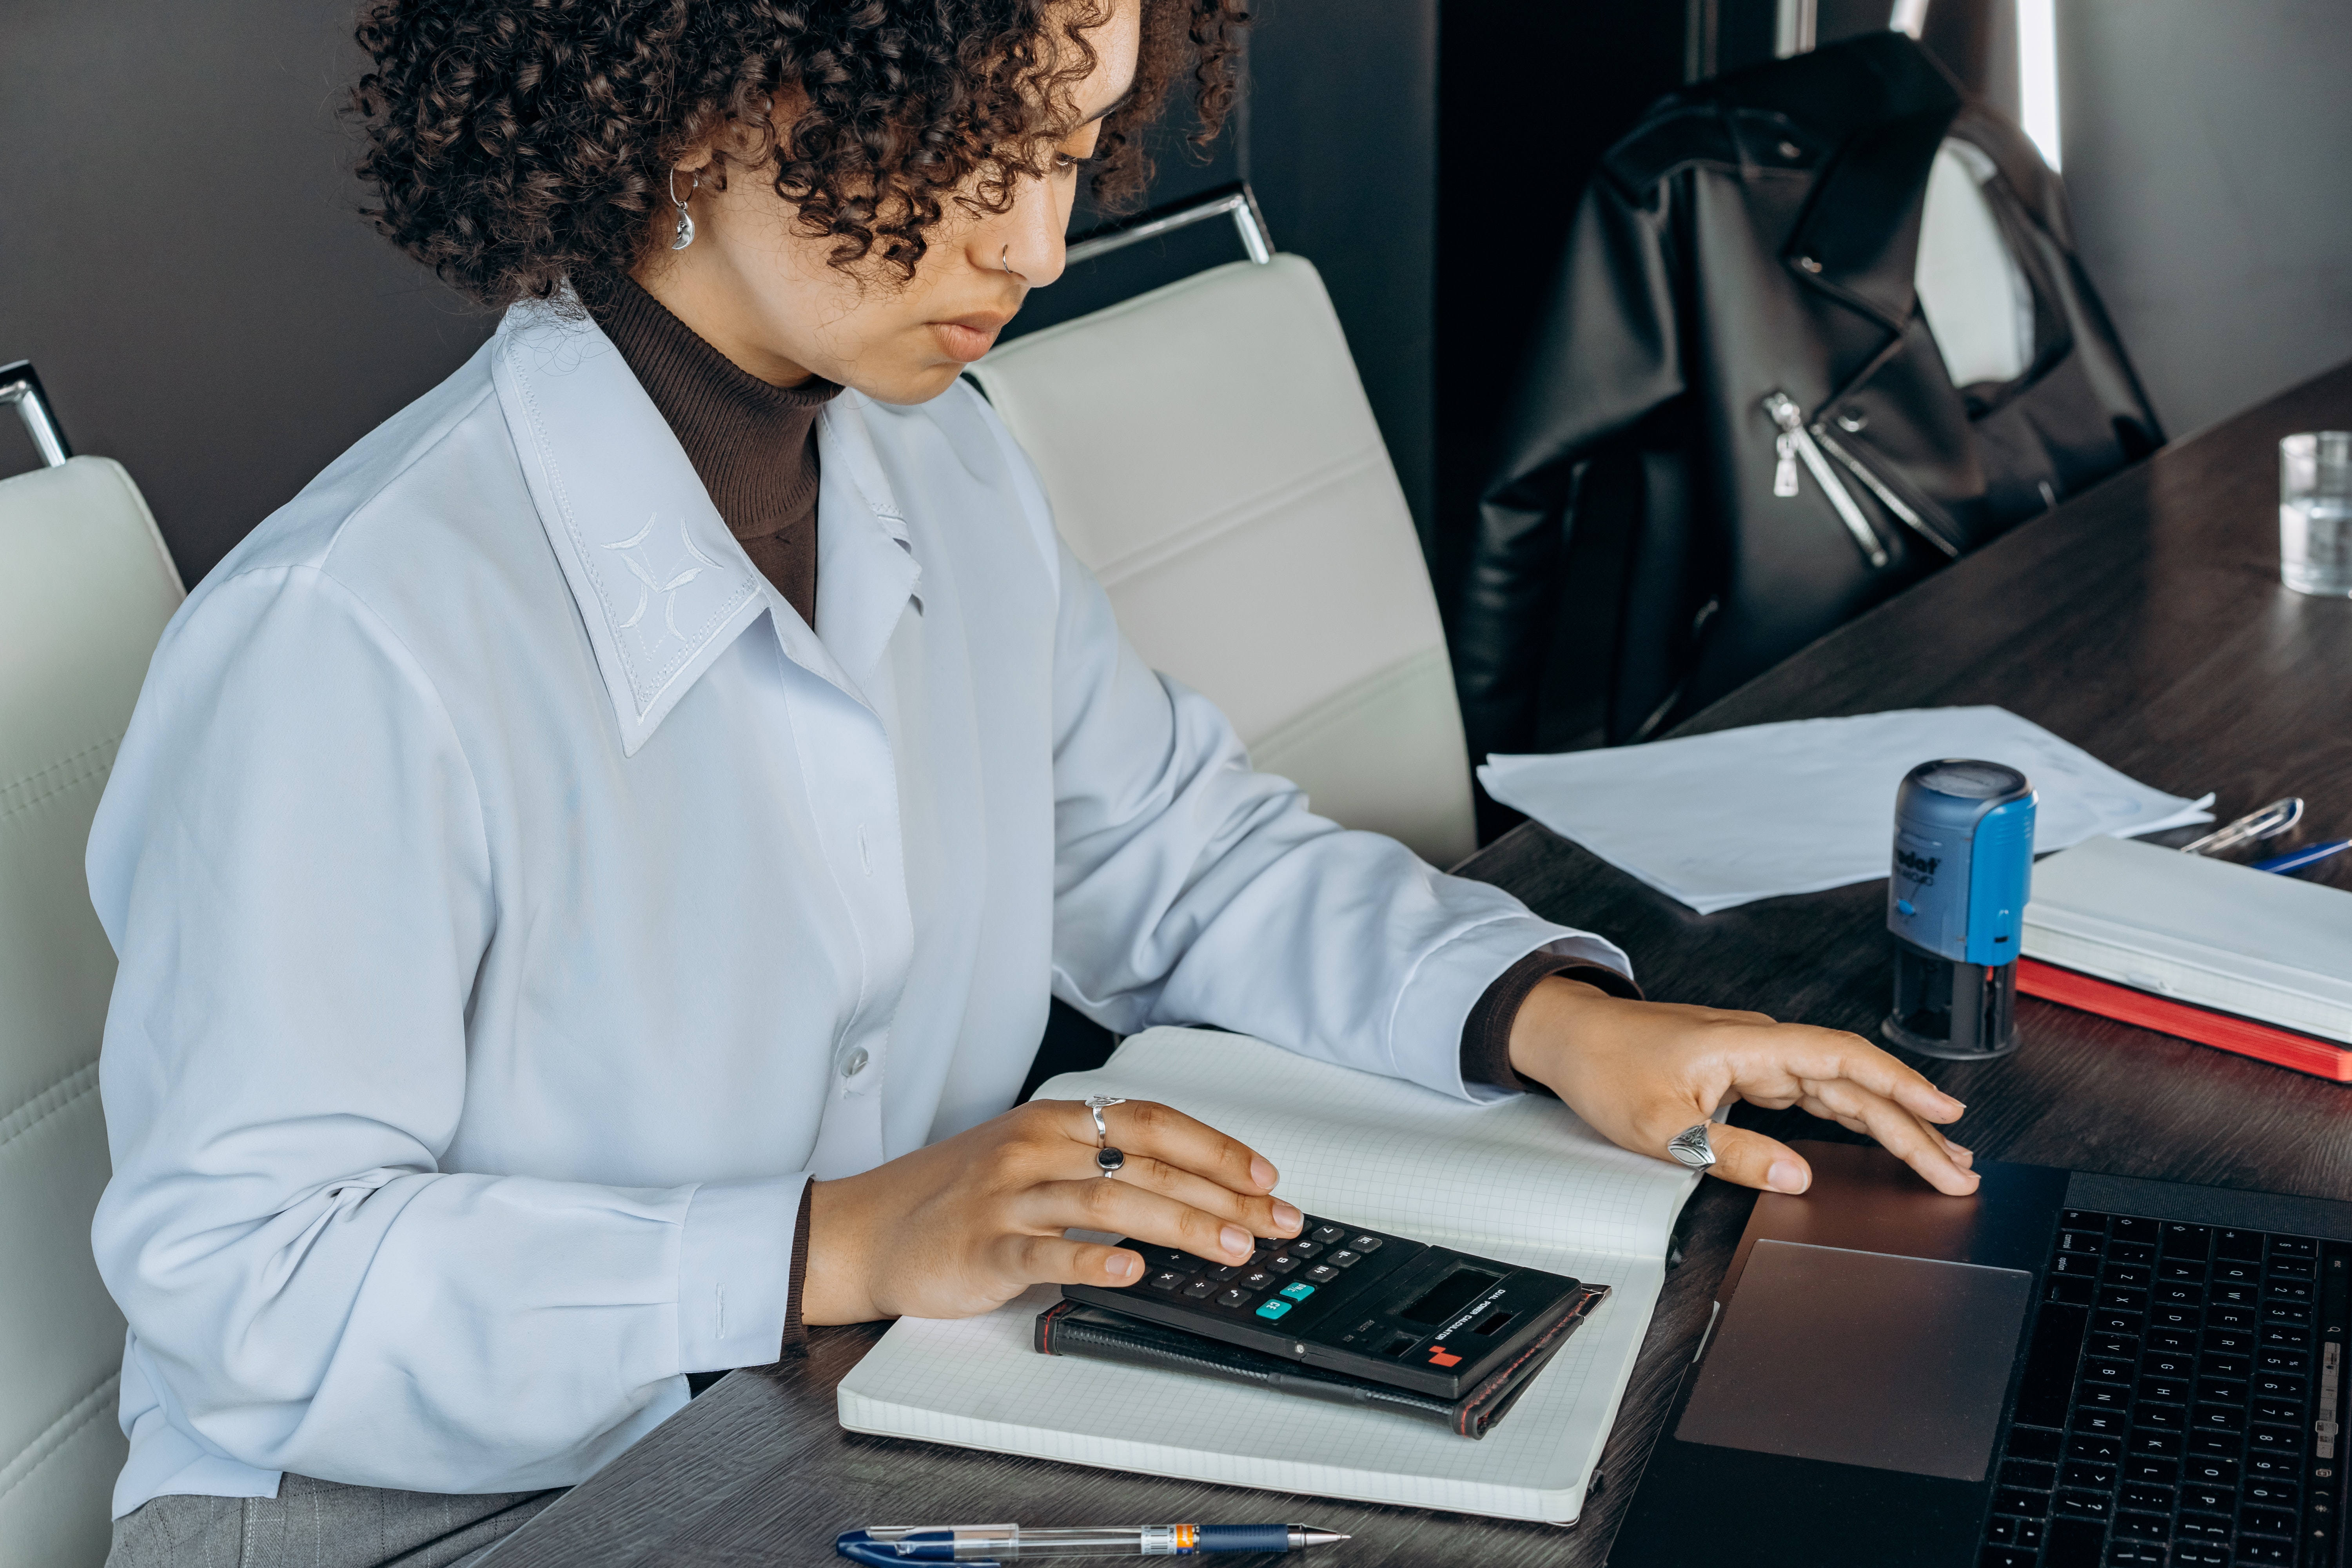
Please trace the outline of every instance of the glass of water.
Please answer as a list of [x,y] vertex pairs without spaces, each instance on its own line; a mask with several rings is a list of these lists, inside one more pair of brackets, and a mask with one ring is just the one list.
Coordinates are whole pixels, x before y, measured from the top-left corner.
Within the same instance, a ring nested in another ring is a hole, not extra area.
[[2286,587],[2313,595],[2352,597],[2352,432],[2326,431],[2291,435],[2281,441],[2281,578]]

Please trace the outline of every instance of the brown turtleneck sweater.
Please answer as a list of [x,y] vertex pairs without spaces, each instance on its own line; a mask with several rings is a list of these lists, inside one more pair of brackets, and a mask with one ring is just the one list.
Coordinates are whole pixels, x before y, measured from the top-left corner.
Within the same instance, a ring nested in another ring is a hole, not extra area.
[[690,458],[718,511],[752,562],[814,629],[818,564],[817,512],[820,471],[814,424],[819,411],[841,388],[818,377],[792,387],[777,387],[747,373],[694,332],[632,279],[625,278],[593,314]]
[[[815,377],[797,387],[779,388],[751,375],[702,339],[634,281],[625,278],[593,314],[680,443],[722,519],[753,562],[814,630],[815,625],[819,467],[814,421],[839,386]],[[1641,996],[1631,979],[1601,965],[1539,953],[1522,960],[1492,983],[1465,1022],[1460,1048],[1465,1081],[1548,1093],[1546,1087],[1519,1079],[1508,1064],[1508,1034],[1518,1007],[1545,976],[1559,973],[1620,996]],[[811,1189],[804,1187],[793,1239],[783,1349],[788,1352],[805,1343],[800,1305],[806,1268]],[[697,1394],[722,1373],[694,1372],[688,1378]]]

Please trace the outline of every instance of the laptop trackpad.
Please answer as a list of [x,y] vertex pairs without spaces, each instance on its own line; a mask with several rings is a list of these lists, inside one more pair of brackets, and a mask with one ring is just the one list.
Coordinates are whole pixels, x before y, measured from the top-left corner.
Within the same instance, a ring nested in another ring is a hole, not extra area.
[[1675,1436],[1683,1441],[1970,1481],[1987,1473],[2034,1277],[2024,1271],[1759,1238],[1722,1318]]

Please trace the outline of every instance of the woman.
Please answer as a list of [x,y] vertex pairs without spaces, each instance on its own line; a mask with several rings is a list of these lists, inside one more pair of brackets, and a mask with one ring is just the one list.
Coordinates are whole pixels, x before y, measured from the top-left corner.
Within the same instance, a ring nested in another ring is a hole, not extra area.
[[[359,89],[382,229],[507,321],[473,362],[341,458],[202,584],[161,645],[91,840],[92,894],[121,960],[101,1069],[116,1166],[94,1233],[102,1271],[129,1320],[115,1562],[452,1563],[484,1549],[686,1402],[693,1376],[776,1361],[809,1323],[985,1311],[1038,1281],[1136,1280],[1137,1254],[1064,1237],[1080,1226],[1234,1258],[1298,1226],[1271,1160],[1164,1106],[1109,1110],[1126,1168],[1097,1180],[1090,1118],[1072,1103],[1013,1104],[1054,992],[1116,1029],[1204,1022],[1472,1099],[1540,1085],[1625,1145],[1655,1154],[1732,1092],[1866,1128],[1946,1191],[1969,1191],[1968,1156],[1935,1131],[1960,1107],[1853,1036],[1637,999],[1616,948],[1310,815],[1294,789],[1255,773],[1214,709],[1139,664],[1095,583],[1059,543],[1025,460],[959,374],[1061,262],[1079,166],[1115,196],[1142,177],[1137,134],[1188,71],[1212,129],[1230,101],[1234,0],[376,0],[359,32],[375,64]],[[1801,1191],[1803,1162],[1759,1134],[1718,1131],[1719,1175]]]

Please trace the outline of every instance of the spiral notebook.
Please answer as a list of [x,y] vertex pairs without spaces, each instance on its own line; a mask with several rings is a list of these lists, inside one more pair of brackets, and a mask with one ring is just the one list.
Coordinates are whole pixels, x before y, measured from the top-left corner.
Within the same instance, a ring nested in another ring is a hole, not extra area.
[[1039,1098],[1076,1099],[1098,1092],[1168,1102],[1252,1145],[1281,1168],[1280,1194],[1307,1211],[1612,1286],[1612,1293],[1491,1434],[1477,1443],[1396,1416],[1107,1362],[1037,1355],[1032,1323],[1059,1292],[1041,1287],[986,1316],[955,1321],[901,1319],[838,1387],[838,1418],[849,1429],[1202,1481],[1561,1523],[1577,1519],[1662,1287],[1672,1226],[1698,1178],[1676,1166],[1611,1145],[1555,1100],[1528,1095],[1476,1106],[1387,1078],[1314,1061],[1252,1038],[1200,1031],[1156,1029],[1129,1039],[1102,1069],[1048,1080]]

